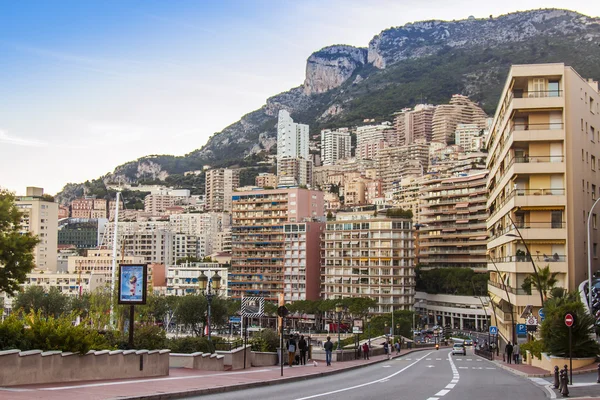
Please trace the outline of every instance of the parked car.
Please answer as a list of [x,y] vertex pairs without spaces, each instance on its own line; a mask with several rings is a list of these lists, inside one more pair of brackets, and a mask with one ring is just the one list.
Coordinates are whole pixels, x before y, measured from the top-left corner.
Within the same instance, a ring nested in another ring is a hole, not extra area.
[[466,356],[466,349],[463,343],[455,343],[453,346],[452,351],[452,355],[459,354],[465,356]]

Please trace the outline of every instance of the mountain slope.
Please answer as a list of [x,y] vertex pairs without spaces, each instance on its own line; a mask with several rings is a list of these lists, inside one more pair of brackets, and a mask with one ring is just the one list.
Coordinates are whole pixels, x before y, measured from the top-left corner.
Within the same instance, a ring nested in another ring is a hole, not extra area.
[[165,160],[152,155],[116,168],[114,173],[103,177],[105,181],[123,180],[133,182],[152,176],[154,180],[206,165],[224,165],[239,164],[241,160],[257,159],[256,154],[274,153],[276,149],[276,116],[279,109],[286,108],[296,121],[309,124],[313,135],[325,127],[345,126],[359,124],[364,118],[389,119],[393,112],[423,102],[436,104],[445,103],[456,93],[468,95],[479,104],[492,115],[510,64],[561,62],[573,66],[583,77],[600,79],[600,20],[565,10],[548,9],[513,13],[495,18],[454,21],[429,21],[413,23],[383,31],[372,39],[367,48],[338,45],[327,47],[312,54],[307,61],[306,78],[303,85],[269,98],[264,106],[243,116],[240,120],[211,136],[205,146],[182,157],[163,156]]

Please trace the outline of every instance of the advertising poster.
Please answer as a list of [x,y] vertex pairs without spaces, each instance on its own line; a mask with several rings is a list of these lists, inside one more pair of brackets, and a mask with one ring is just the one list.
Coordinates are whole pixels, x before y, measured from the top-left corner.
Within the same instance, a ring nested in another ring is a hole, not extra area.
[[119,271],[119,283],[118,300],[119,304],[146,304],[147,277],[147,265],[143,264],[121,264]]

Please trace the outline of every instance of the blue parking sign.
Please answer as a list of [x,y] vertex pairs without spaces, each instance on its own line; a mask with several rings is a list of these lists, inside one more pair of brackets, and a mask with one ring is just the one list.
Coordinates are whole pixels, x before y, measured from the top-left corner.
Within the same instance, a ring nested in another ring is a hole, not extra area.
[[518,324],[516,325],[517,331],[517,335],[520,336],[526,336],[527,334],[527,328],[526,324]]
[[497,326],[490,326],[489,329],[489,333],[492,335],[497,335],[498,331]]

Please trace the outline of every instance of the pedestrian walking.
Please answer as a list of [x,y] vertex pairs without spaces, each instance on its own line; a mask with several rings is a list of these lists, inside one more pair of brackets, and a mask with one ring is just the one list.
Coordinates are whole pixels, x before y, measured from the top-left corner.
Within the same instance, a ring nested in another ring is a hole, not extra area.
[[326,365],[329,366],[331,365],[332,356],[333,344],[331,341],[331,336],[330,338],[328,335],[327,340],[324,345],[325,352],[326,354]]
[[510,341],[509,341],[505,348],[506,358],[508,364],[512,364],[512,360],[513,346]]
[[299,341],[298,343],[298,347],[300,351],[300,364],[302,365],[306,365],[307,347],[307,343],[303,336],[301,336]]
[[365,342],[362,347],[363,354],[363,358],[366,360],[369,360],[369,346],[367,342]]
[[520,362],[520,347],[518,343],[514,343],[516,344],[513,347],[513,355],[515,363],[515,364],[519,364]]
[[389,351],[389,345],[387,339],[384,343],[383,347],[384,349],[384,354],[387,355],[388,355]]
[[398,355],[400,352],[400,340],[398,340],[395,344],[396,355]]
[[288,347],[289,365],[291,368],[295,361],[296,347],[296,342],[294,336],[290,336],[288,340]]

